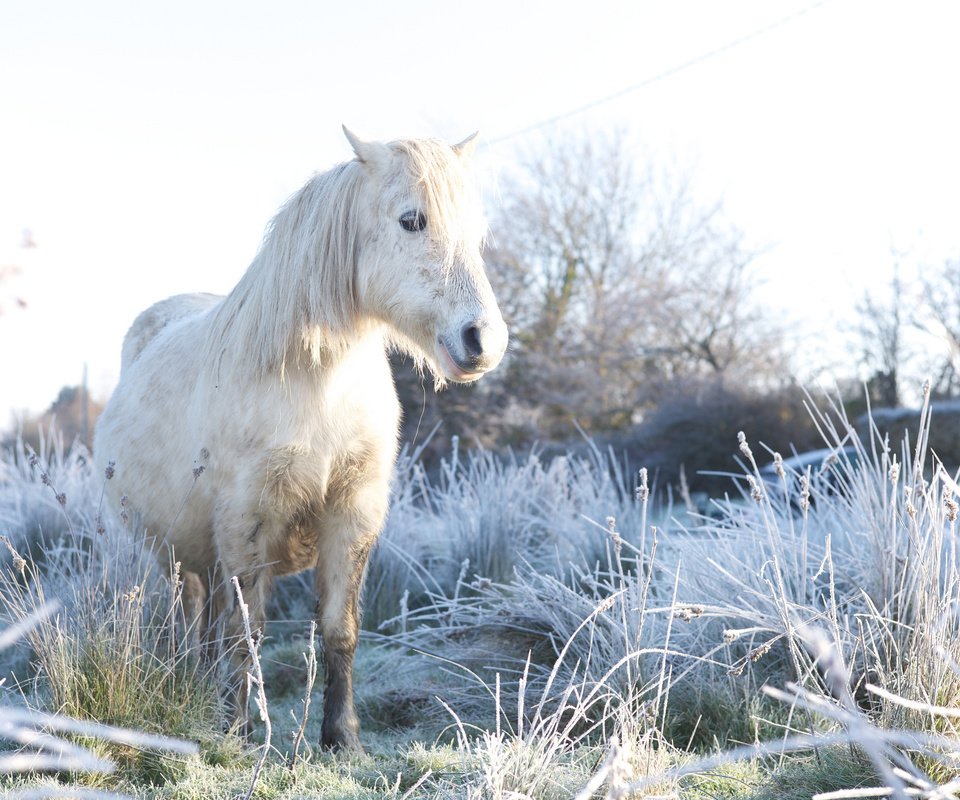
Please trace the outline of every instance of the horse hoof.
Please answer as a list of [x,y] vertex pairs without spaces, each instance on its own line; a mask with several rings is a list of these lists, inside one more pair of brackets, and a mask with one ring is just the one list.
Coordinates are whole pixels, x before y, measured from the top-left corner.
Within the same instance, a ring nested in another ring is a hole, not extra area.
[[328,750],[333,753],[341,753],[359,755],[365,755],[365,751],[357,735],[352,733],[348,733],[338,736],[324,737],[320,743],[320,747]]

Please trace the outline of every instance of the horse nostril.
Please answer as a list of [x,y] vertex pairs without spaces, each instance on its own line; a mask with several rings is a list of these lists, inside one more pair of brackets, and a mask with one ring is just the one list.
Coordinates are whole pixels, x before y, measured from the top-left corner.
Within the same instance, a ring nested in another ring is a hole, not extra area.
[[481,339],[481,333],[479,327],[473,323],[464,327],[462,334],[462,340],[467,357],[472,360],[477,360],[483,355],[483,347]]

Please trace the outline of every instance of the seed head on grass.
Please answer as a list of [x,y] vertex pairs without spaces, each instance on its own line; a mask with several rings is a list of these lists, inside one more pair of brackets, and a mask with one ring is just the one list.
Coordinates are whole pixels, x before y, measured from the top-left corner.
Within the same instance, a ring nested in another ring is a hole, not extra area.
[[98,501],[95,522],[95,529],[98,534],[102,535],[106,533],[106,527],[103,521],[102,514],[102,508],[105,491],[106,482],[112,480],[115,474],[115,462],[111,460],[107,464],[104,470],[104,481],[100,491],[100,496]]
[[675,608],[675,617],[685,622],[690,622],[694,619],[703,615],[705,611],[704,607],[701,605],[682,605]]
[[7,548],[11,554],[13,561],[13,568],[19,573],[21,577],[25,577],[25,570],[27,565],[26,561],[13,546],[10,540],[7,536],[1,536],[0,540]]
[[943,486],[943,502],[947,518],[951,522],[955,522],[957,518],[958,508],[958,504],[953,498],[953,494],[950,488],[946,485]]
[[67,497],[65,493],[58,490],[50,476],[49,472],[43,465],[36,452],[31,450],[28,461],[31,468],[39,471],[40,480],[43,485],[49,487],[53,493],[56,500],[61,509],[64,518],[71,533],[76,534],[76,530],[72,520],[66,511]]
[[777,476],[782,480],[786,480],[786,473],[783,464],[783,456],[778,452],[774,452],[774,466]]
[[636,491],[636,498],[638,502],[646,503],[649,497],[648,476],[648,471],[645,467],[639,469],[639,482]]
[[758,661],[766,655],[770,650],[774,641],[779,637],[774,637],[774,639],[768,640],[752,650],[748,655],[749,659],[754,662]]
[[616,519],[612,516],[606,517],[607,531],[614,545],[616,555],[618,559],[621,557],[623,542],[622,538],[616,529]]
[[749,461],[751,465],[756,466],[752,451],[746,439],[745,433],[743,431],[739,431],[737,435],[740,451]]
[[800,480],[800,503],[799,503],[801,511],[805,517],[810,507],[810,480],[809,469],[805,474],[801,475]]
[[599,615],[604,613],[612,608],[616,604],[618,597],[615,595],[611,595],[601,600],[596,609],[596,614]]

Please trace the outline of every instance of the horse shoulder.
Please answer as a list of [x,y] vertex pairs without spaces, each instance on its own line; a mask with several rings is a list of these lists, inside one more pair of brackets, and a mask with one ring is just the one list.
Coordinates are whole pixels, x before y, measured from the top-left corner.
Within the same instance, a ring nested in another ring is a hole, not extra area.
[[392,381],[389,377],[373,392],[357,404],[357,414],[353,420],[355,427],[349,445],[336,454],[331,470],[325,501],[325,509],[339,518],[351,519],[355,534],[362,538],[379,533],[387,513],[390,486],[397,454],[399,407]]
[[155,303],[137,316],[127,333],[123,342],[121,358],[121,372],[127,369],[154,338],[164,329],[172,323],[207,311],[222,300],[221,296],[203,293],[177,295]]

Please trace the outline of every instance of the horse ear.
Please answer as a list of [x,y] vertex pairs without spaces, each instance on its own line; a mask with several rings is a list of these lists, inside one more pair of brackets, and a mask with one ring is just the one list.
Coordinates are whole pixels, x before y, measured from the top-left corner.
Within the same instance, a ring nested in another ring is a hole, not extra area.
[[384,147],[381,143],[373,141],[366,141],[362,140],[354,133],[344,125],[342,125],[343,131],[353,150],[356,156],[358,161],[370,167],[376,166],[382,159]]
[[467,159],[471,158],[474,153],[477,141],[478,131],[476,131],[457,144],[451,146],[456,154],[462,158]]

